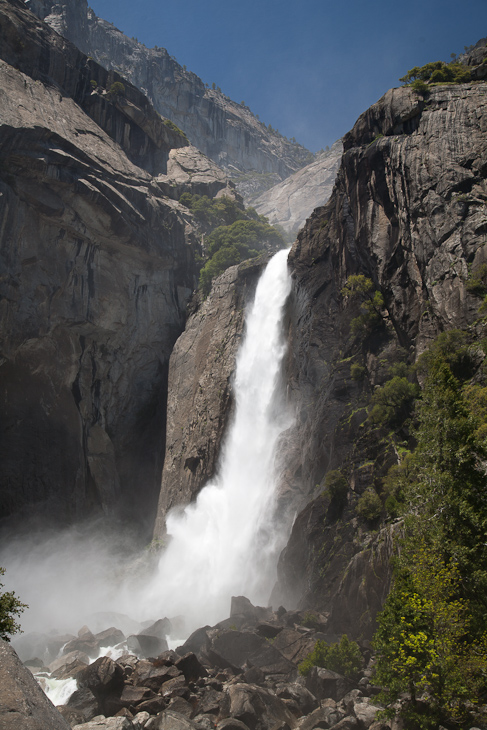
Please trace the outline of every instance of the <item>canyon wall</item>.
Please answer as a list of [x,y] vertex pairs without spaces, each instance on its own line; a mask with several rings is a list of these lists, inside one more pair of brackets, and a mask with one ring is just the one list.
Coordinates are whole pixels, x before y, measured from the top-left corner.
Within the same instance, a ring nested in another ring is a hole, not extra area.
[[69,39],[86,54],[108,69],[115,70],[130,81],[148,97],[158,112],[170,119],[185,132],[191,143],[226,170],[229,175],[234,175],[240,191],[245,196],[264,190],[279,182],[312,160],[312,154],[301,145],[295,143],[268,129],[247,107],[233,101],[216,88],[208,88],[198,76],[180,65],[164,48],[147,48],[136,40],[125,35],[110,23],[97,17],[85,0],[68,0],[62,4],[54,0],[27,0],[27,6],[60,34]]
[[[311,501],[299,515],[279,566],[281,596],[298,605],[319,608],[330,613],[330,629],[340,632],[346,628],[356,636],[371,636],[376,612],[387,593],[392,536],[401,526],[392,520],[373,539],[369,530],[378,526],[361,518],[355,509],[361,494],[377,485],[399,456],[386,432],[366,421],[371,392],[389,378],[394,363],[413,363],[442,330],[471,327],[473,335],[482,338],[484,325],[478,318],[479,299],[467,286],[469,278],[487,260],[487,86],[484,82],[459,85],[439,85],[420,95],[409,88],[393,89],[361,116],[352,130],[344,138],[344,152],[333,195],[326,206],[315,211],[299,235],[289,257],[295,283],[290,356],[288,364],[289,386],[297,411],[297,426],[293,435],[289,466]],[[357,306],[342,290],[349,276],[363,274],[383,296],[382,326],[364,341],[350,332],[350,320],[358,315]],[[326,474],[339,468],[347,481],[345,504],[339,504],[327,487]]]
[[[0,0],[0,162],[1,340],[0,383],[2,403],[1,466],[1,516],[29,514],[67,521],[101,510],[108,514],[131,514],[150,531],[158,495],[163,452],[168,360],[174,343],[184,326],[186,303],[195,285],[194,244],[188,212],[162,192],[185,181],[171,179],[184,138],[167,127],[141,92],[124,81],[123,94],[108,91],[121,77],[102,68],[36,18],[21,2]],[[186,146],[185,168],[202,155]],[[189,191],[195,176],[187,173]],[[216,181],[216,188],[226,187],[226,181]]]

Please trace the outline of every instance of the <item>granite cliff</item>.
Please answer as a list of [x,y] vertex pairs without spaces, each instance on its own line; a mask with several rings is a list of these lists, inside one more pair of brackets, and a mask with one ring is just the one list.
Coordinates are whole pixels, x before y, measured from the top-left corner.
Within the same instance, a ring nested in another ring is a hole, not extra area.
[[186,303],[195,285],[194,251],[196,243],[189,211],[173,200],[183,191],[215,194],[228,188],[228,181],[218,168],[164,123],[143,94],[117,74],[104,69],[40,21],[21,2],[1,0],[0,7],[0,111],[1,307],[2,351],[0,373],[3,407],[1,449],[1,516],[30,513],[63,520],[79,519],[99,509],[110,515],[129,512],[150,530],[158,495],[163,451],[168,359],[175,340],[184,327]]
[[158,112],[170,119],[185,132],[192,144],[213,160],[234,178],[241,193],[246,197],[271,187],[308,163],[314,157],[304,147],[288,140],[276,132],[270,130],[246,107],[233,101],[216,88],[208,88],[198,76],[180,65],[164,48],[147,48],[136,40],[125,35],[111,24],[97,17],[85,0],[69,0],[60,4],[55,0],[27,0],[28,7],[55,30],[74,43],[86,54],[108,69],[115,70],[130,81],[148,97]]
[[251,203],[258,213],[265,216],[272,225],[276,225],[283,229],[288,236],[292,240],[316,207],[322,206],[327,202],[332,192],[342,153],[342,146],[341,141],[337,141],[330,150],[317,155],[316,160],[291,175],[281,182],[256,197],[251,199]]
[[[284,449],[286,466],[280,495],[298,512],[288,545],[281,556],[278,583],[271,600],[328,613],[330,630],[370,638],[377,612],[387,595],[394,535],[401,527],[400,521],[370,522],[356,513],[357,502],[367,489],[375,487],[398,458],[397,446],[366,421],[371,394],[388,380],[391,367],[396,363],[413,363],[439,333],[447,329],[473,327],[481,338],[483,325],[476,323],[479,300],[467,285],[471,272],[479,270],[487,257],[487,186],[486,85],[482,82],[435,86],[422,95],[407,87],[392,90],[361,116],[352,130],[343,138],[344,152],[331,200],[311,215],[288,256],[294,282],[289,308],[290,349],[286,366],[289,398],[296,411],[296,426],[287,434]],[[184,397],[190,393],[191,420],[177,434],[176,462],[183,453],[186,469],[176,469],[171,458],[167,459],[163,476],[162,512],[168,505],[165,494],[179,494],[183,500],[195,495],[213,464],[196,425],[210,413],[218,414],[215,423],[222,424],[220,393],[228,400],[228,368],[216,367],[213,359],[200,358],[201,367],[193,362],[190,377],[174,379],[171,395],[173,412],[189,407]],[[357,304],[342,292],[348,278],[357,275],[365,276],[384,300],[377,332],[361,341],[351,334],[350,323],[357,314]],[[207,347],[194,328],[176,345],[175,371],[188,341],[195,352]],[[340,468],[346,479],[344,494],[337,501],[328,488],[327,475]],[[210,319],[220,305],[221,294],[215,291],[215,301],[207,301],[203,316]],[[237,318],[237,327],[225,333],[225,343],[235,342],[241,322]],[[198,403],[194,396],[198,384],[211,382]]]

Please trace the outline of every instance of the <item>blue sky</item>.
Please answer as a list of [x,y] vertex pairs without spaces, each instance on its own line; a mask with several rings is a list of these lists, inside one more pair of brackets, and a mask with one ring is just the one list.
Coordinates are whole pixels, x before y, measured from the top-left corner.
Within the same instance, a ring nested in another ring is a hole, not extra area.
[[236,102],[244,101],[263,122],[270,124],[288,137],[294,137],[314,152],[332,143],[352,127],[359,114],[376,101],[391,87],[400,85],[398,79],[412,67],[436,60],[450,61],[450,53],[462,53],[464,48],[487,36],[487,0],[410,0],[400,3],[382,0],[347,0],[302,0],[298,3],[287,0],[112,0],[88,0],[97,15],[113,23],[122,31],[151,47],[155,45],[166,48],[178,61],[210,85],[214,83]]

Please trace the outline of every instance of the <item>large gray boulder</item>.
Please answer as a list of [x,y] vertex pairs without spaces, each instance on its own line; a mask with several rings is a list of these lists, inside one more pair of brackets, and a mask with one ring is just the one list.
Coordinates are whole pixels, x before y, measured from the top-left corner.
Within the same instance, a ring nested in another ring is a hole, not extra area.
[[29,670],[24,667],[16,653],[8,643],[0,639],[0,726],[2,730],[69,730],[69,726],[44,693]]

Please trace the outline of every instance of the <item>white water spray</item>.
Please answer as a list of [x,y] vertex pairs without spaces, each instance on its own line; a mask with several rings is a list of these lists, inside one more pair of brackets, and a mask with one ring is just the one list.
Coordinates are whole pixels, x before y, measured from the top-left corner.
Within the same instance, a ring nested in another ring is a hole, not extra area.
[[275,502],[275,466],[276,448],[280,434],[291,425],[285,406],[280,375],[285,346],[282,331],[284,305],[290,290],[290,279],[287,269],[287,251],[280,251],[269,263],[258,284],[253,304],[247,314],[245,338],[237,357],[234,393],[236,403],[234,420],[226,437],[216,478],[200,492],[196,502],[179,513],[174,512],[168,516],[167,525],[170,541],[160,561],[157,574],[148,591],[144,602],[154,613],[167,615],[184,614],[194,626],[214,623],[229,616],[230,596],[244,594],[255,603],[267,603],[273,584],[278,551],[282,546],[279,532],[273,523]]
[[[229,617],[230,596],[244,594],[255,604],[267,604],[273,585],[278,555],[286,537],[275,520],[275,457],[280,434],[292,424],[285,406],[280,375],[285,346],[281,331],[285,302],[290,289],[287,267],[287,251],[280,251],[270,262],[258,284],[254,302],[246,315],[246,333],[237,359],[234,389],[235,417],[224,442],[217,478],[201,491],[197,501],[181,513],[169,515],[168,528],[171,538],[155,574],[149,578],[145,560],[140,557],[127,532],[116,532],[99,523],[67,528],[59,533],[12,535],[1,544],[0,564],[6,568],[6,590],[14,590],[30,608],[20,617],[24,631],[76,631],[86,622],[94,633],[114,625],[128,633],[137,633],[143,627],[137,622],[184,614],[188,621],[187,630]],[[13,639],[17,647],[28,637],[24,634]],[[26,659],[36,655],[37,649],[26,649]]]

